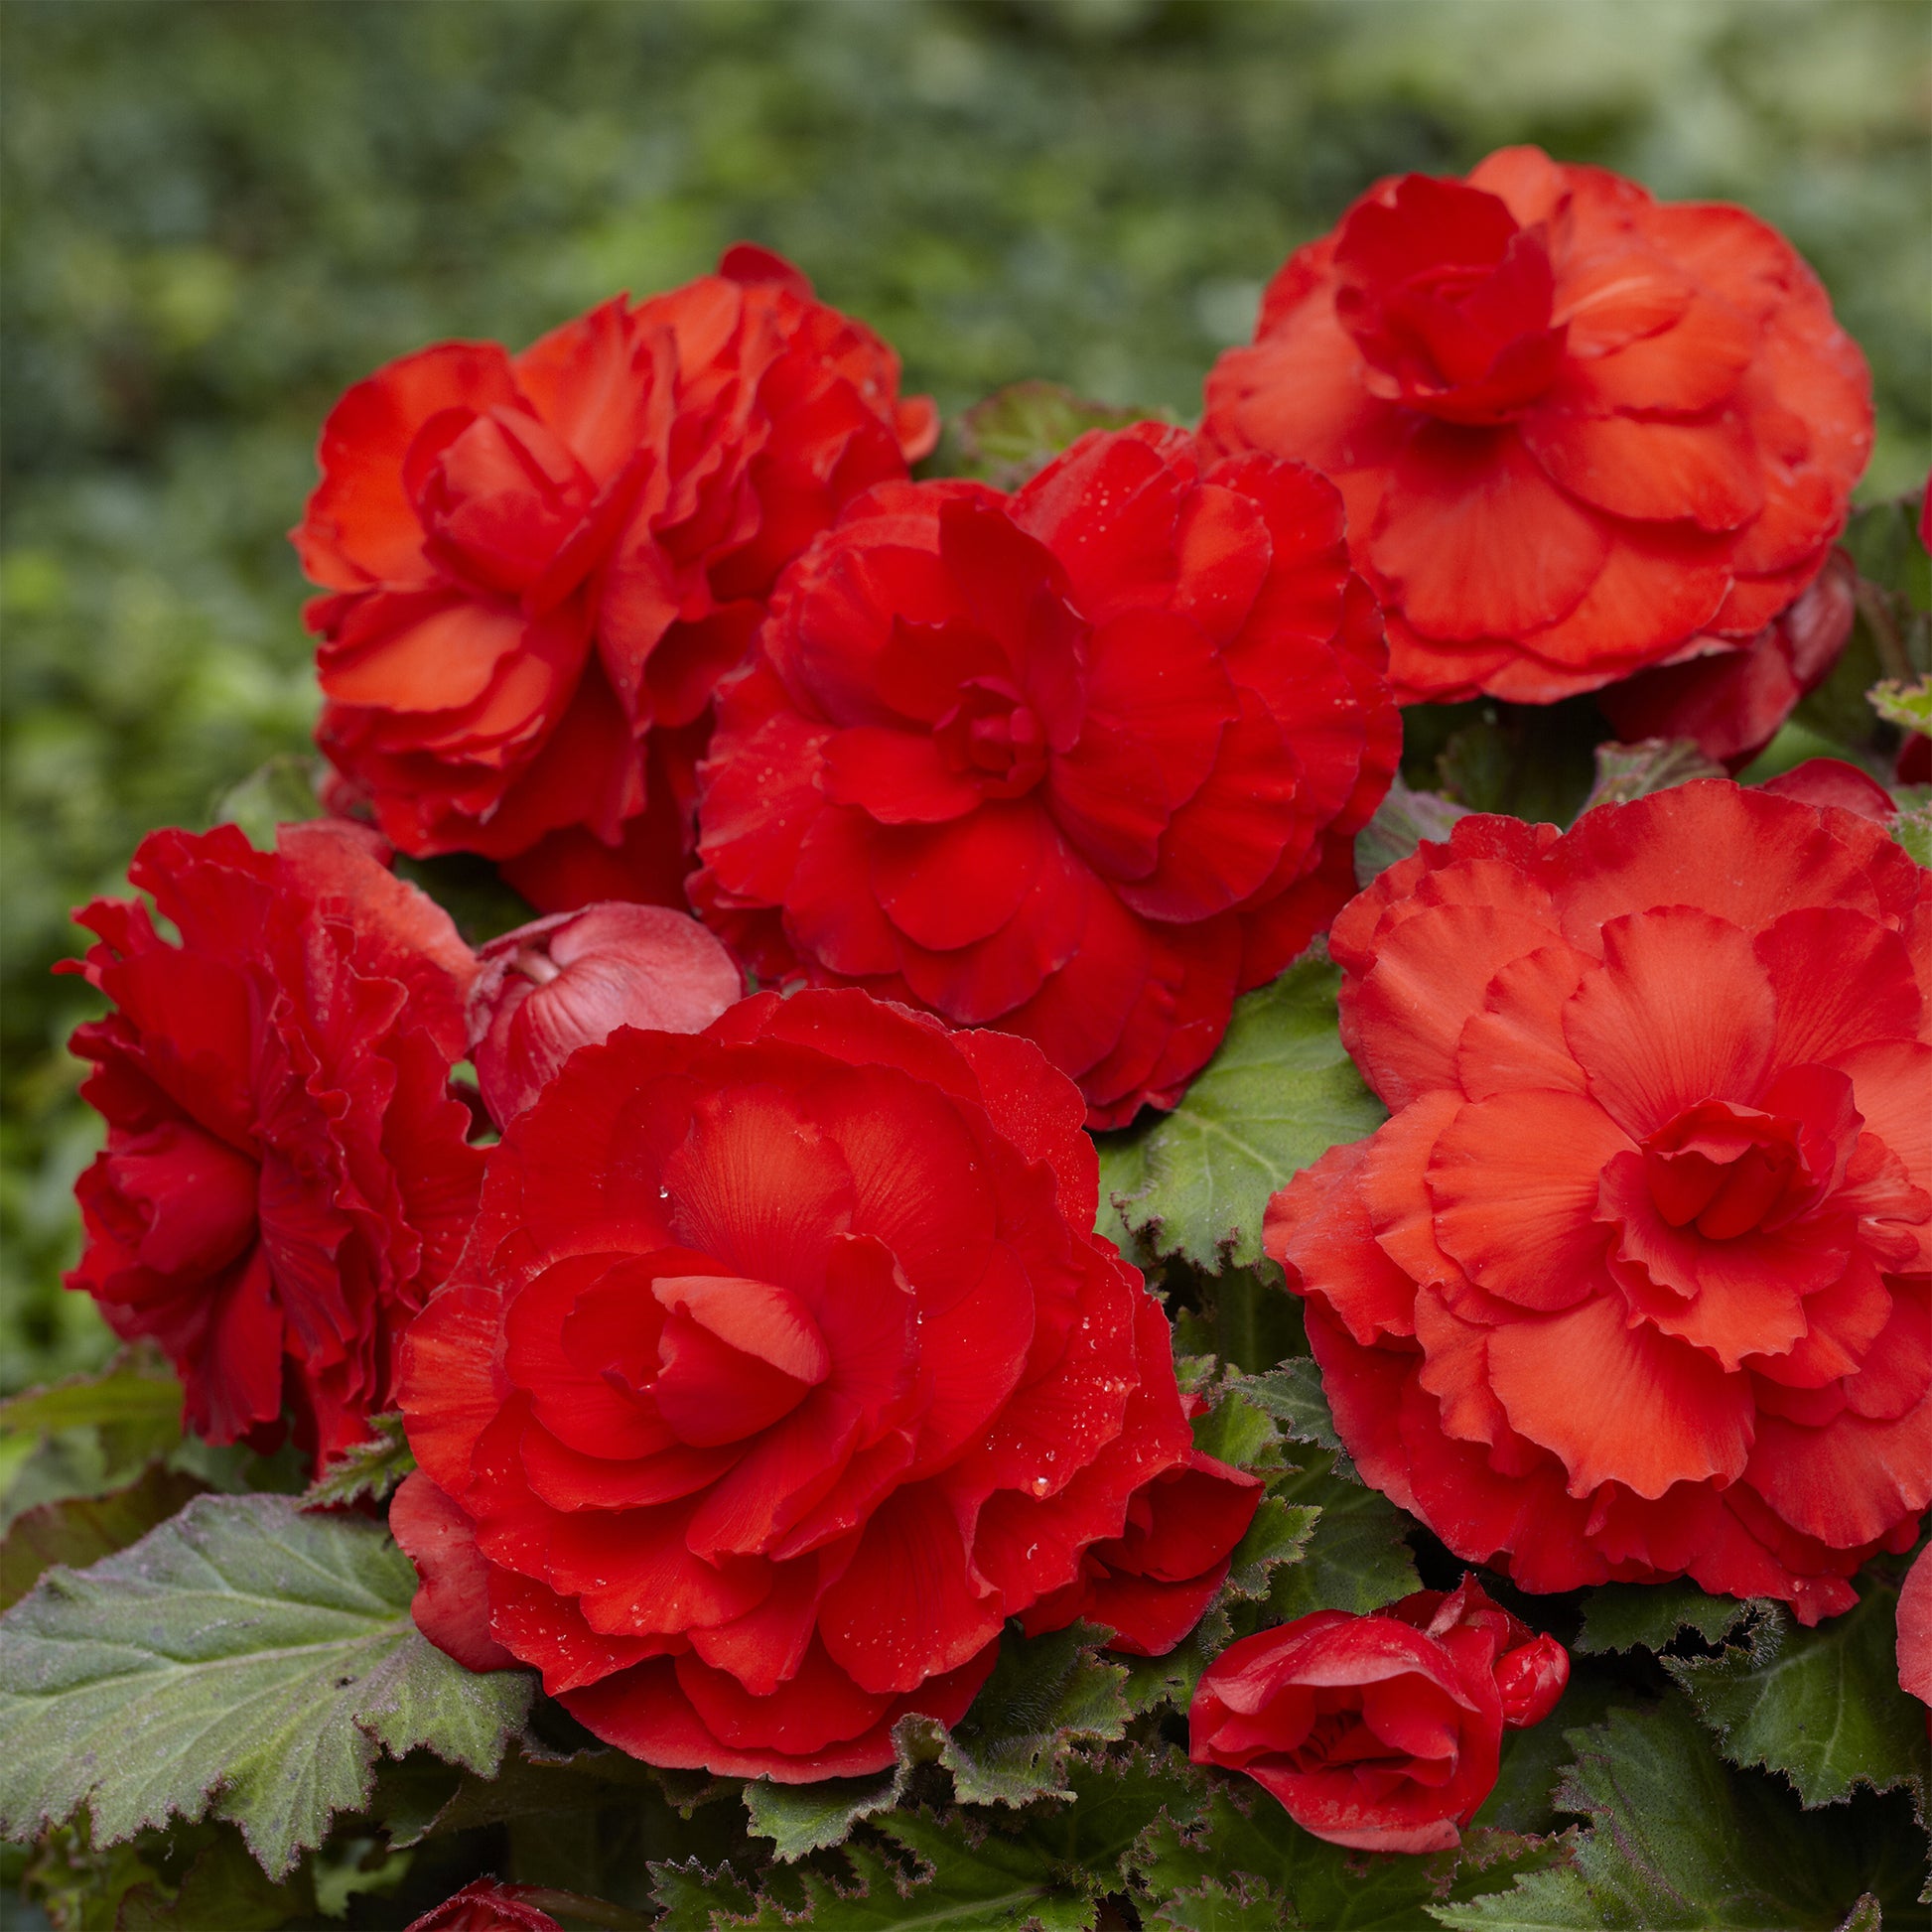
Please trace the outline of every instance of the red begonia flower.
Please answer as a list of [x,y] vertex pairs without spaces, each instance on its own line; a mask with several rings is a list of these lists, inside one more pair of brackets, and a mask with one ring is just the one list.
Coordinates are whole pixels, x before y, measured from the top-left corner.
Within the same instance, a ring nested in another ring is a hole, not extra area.
[[1895,1647],[1898,1681],[1902,1689],[1928,1707],[1926,1718],[1928,1734],[1932,1734],[1932,1546],[1928,1546],[1914,1561],[1905,1578],[1897,1602]]
[[1502,1729],[1537,1724],[1553,1710],[1569,1677],[1569,1656],[1552,1637],[1533,1633],[1466,1577],[1455,1592],[1421,1591],[1368,1616],[1324,1609],[1235,1642],[1204,1673],[1189,1708],[1190,1757],[1255,1778],[1308,1832],[1340,1846],[1385,1853],[1425,1853],[1451,1849],[1496,1782]]
[[117,1010],[76,1030],[71,1050],[96,1064],[80,1091],[108,1122],[107,1147],[77,1183],[86,1243],[67,1286],[92,1295],[119,1335],[156,1337],[183,1378],[188,1426],[210,1442],[269,1441],[289,1407],[298,1441],[320,1460],[363,1439],[365,1416],[388,1406],[401,1331],[454,1262],[477,1202],[482,1157],[466,1145],[470,1110],[449,1094],[449,1068],[465,1052],[464,1002],[476,964],[444,911],[385,868],[386,848],[365,829],[327,821],[281,827],[276,854],[257,853],[231,824],[201,835],[165,829],[142,841],[128,873],[181,935],[170,944],[139,899],[96,899],[75,916],[100,939],[69,971],[81,972]]
[[326,701],[318,740],[396,845],[415,856],[462,850],[514,862],[518,887],[602,874],[590,896],[677,898],[688,842],[689,772],[717,679],[742,657],[778,570],[860,490],[897,476],[937,437],[930,401],[897,399],[897,358],[864,327],[816,301],[798,271],[759,249],[729,250],[718,272],[636,306],[617,297],[514,356],[492,343],[445,343],[392,362],[346,392],[323,427],[322,479],[293,537],[307,575],[327,592],[309,607]]
[[1347,565],[1338,495],[1304,468],[1259,457],[1203,465],[1184,431],[1145,424],[1084,437],[1014,496],[963,481],[885,486],[859,502],[786,573],[749,667],[721,694],[720,726],[701,773],[701,857],[693,900],[760,973],[849,982],[1035,1040],[1086,1093],[1092,1126],[1124,1125],[1142,1105],[1172,1106],[1220,1040],[1235,994],[1276,977],[1352,890],[1352,837],[1385,792],[1400,747],[1373,601]]
[[425,1577],[415,1613],[429,1638],[465,1662],[507,1653],[542,1670],[546,1689],[606,1740],[649,1762],[799,1782],[884,1768],[899,1716],[961,1717],[992,1665],[1004,1620],[1076,1580],[1087,1548],[1129,1535],[1134,1493],[1193,1453],[1160,1304],[1092,1227],[1098,1171],[1077,1091],[1027,1042],[992,1033],[959,1035],[854,990],[742,1001],[700,1035],[624,1031],[574,1055],[492,1150],[478,1223],[457,1275],[410,1330],[399,1399],[420,1469],[398,1494],[395,1529]]
[[1706,1590],[1784,1598],[1807,1623],[1857,1601],[1846,1580],[1874,1550],[1908,1548],[1932,1491],[1932,883],[1875,821],[1862,774],[1806,767],[1764,790],[1709,779],[1587,813],[1572,831],[1477,815],[1383,874],[1334,923],[1344,1041],[1394,1117],[1369,1140],[1332,1149],[1270,1202],[1264,1239],[1300,1295],[1338,1430],[1362,1472],[1468,1560],[1492,1561],[1531,1590],[1690,1575]]
[[663,905],[598,903],[518,927],[483,946],[469,1003],[469,1038],[483,1103],[499,1127],[525,1107],[578,1047],[600,1041],[621,1026],[688,1034],[702,1031],[744,993],[743,976],[719,940],[690,916]]
[[1333,233],[1296,252],[1269,287],[1254,345],[1226,351],[1208,379],[1203,439],[1226,451],[1262,450],[1310,463],[1337,481],[1347,502],[1350,550],[1385,608],[1396,691],[1403,703],[1493,696],[1536,704],[1594,689],[1643,668],[1748,646],[1817,575],[1841,529],[1872,436],[1868,370],[1813,274],[1775,230],[1733,206],[1655,203],[1639,186],[1598,168],[1561,165],[1528,147],[1498,151],[1462,182],[1412,175],[1382,182],[1356,203]]
[[531,1902],[536,1898],[554,1896],[536,1887],[505,1883],[491,1878],[479,1878],[410,1924],[406,1932],[563,1932],[557,1920]]

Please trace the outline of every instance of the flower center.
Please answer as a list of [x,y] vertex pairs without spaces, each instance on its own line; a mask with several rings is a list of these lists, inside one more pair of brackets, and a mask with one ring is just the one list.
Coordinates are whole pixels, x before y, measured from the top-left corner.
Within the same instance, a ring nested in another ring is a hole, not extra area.
[[1644,1172],[1651,1197],[1661,1218],[1673,1228],[1693,1227],[1707,1239],[1723,1241],[1783,1224],[1815,1198],[1818,1180],[1807,1159],[1798,1120],[1716,1100],[1691,1108],[1643,1143]]
[[664,1422],[684,1442],[697,1448],[740,1442],[780,1422],[831,1371],[830,1355],[822,1335],[799,1296],[784,1287],[744,1278],[706,1275],[658,1278],[651,1291],[666,1314],[657,1341],[658,1369],[649,1391]]
[[1046,736],[1038,715],[1011,682],[999,677],[975,677],[961,683],[955,703],[935,722],[934,736],[946,764],[955,772],[975,779],[986,797],[1014,798],[1031,789],[1046,771]]
[[1498,424],[1522,414],[1553,382],[1565,352],[1566,330],[1552,324],[1555,281],[1543,227],[1520,228],[1499,199],[1465,185],[1413,176],[1398,184],[1390,200],[1366,203],[1351,215],[1338,238],[1336,314],[1365,359],[1370,393],[1449,421],[1471,425]]

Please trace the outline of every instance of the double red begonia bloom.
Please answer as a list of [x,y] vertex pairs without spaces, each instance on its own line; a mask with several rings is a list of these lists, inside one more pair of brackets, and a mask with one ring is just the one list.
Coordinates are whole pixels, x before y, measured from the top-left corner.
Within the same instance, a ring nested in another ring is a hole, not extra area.
[[1847,766],[1794,772],[1776,795],[1711,779],[1587,813],[1572,831],[1477,815],[1383,874],[1334,923],[1344,1041],[1394,1117],[1369,1140],[1332,1149],[1270,1202],[1264,1240],[1299,1292],[1339,1433],[1363,1473],[1468,1560],[1495,1561],[1532,1590],[1689,1575],[1710,1591],[1784,1598],[1807,1623],[1858,1600],[1845,1580],[1875,1550],[1908,1548],[1932,1490],[1932,882],[1870,817],[1808,796],[1881,807],[1884,795]]
[[270,1441],[289,1407],[298,1440],[320,1461],[364,1438],[366,1415],[388,1407],[400,1332],[456,1259],[477,1203],[483,1157],[466,1144],[470,1110],[448,1092],[451,1065],[465,1050],[464,1002],[476,964],[445,912],[386,869],[381,841],[361,827],[317,823],[281,827],[276,854],[257,853],[231,824],[201,835],[166,829],[143,840],[128,873],[181,934],[179,945],[163,939],[140,899],[97,899],[75,915],[100,941],[65,970],[82,972],[117,1010],[76,1030],[71,1050],[95,1064],[80,1091],[108,1122],[107,1147],[77,1183],[86,1244],[66,1285],[92,1295],[117,1334],[155,1337],[182,1376],[188,1427],[211,1442]]
[[410,1924],[406,1932],[563,1932],[557,1920],[531,1902],[538,1897],[554,1899],[556,1895],[535,1887],[501,1882],[491,1878],[479,1878]]
[[1084,437],[1013,496],[964,481],[884,486],[859,502],[785,574],[751,665],[721,694],[718,731],[701,771],[699,908],[762,974],[848,982],[1032,1039],[1083,1087],[1093,1127],[1123,1125],[1145,1104],[1172,1106],[1220,1041],[1235,994],[1274,978],[1352,892],[1352,837],[1385,792],[1400,747],[1373,600],[1347,564],[1339,496],[1306,469],[1259,456],[1204,465],[1186,433],[1152,423]]
[[1872,437],[1868,371],[1815,277],[1781,236],[1739,207],[1655,202],[1639,186],[1598,168],[1559,165],[1533,147],[1494,153],[1463,182],[1411,175],[1382,182],[1354,205],[1333,233],[1296,252],[1268,288],[1254,345],[1225,352],[1208,379],[1203,438],[1226,451],[1264,450],[1311,463],[1336,480],[1347,501],[1350,548],[1385,609],[1396,692],[1404,703],[1492,696],[1540,704],[1593,689],[1646,667],[1746,647],[1817,575],[1842,527]]
[[1420,1591],[1368,1616],[1325,1609],[1236,1642],[1207,1667],[1189,1708],[1190,1758],[1256,1778],[1308,1832],[1343,1847],[1386,1853],[1424,1853],[1452,1849],[1497,1780],[1502,1729],[1536,1725],[1554,1709],[1569,1678],[1569,1656],[1554,1638],[1532,1632],[1466,1577],[1455,1592]]
[[908,1712],[956,1721],[991,1669],[1004,1620],[1075,1581],[1086,1549],[1127,1533],[1134,1492],[1193,1453],[1159,1303],[1093,1227],[1098,1169],[1078,1094],[1028,1042],[993,1034],[958,1035],[853,990],[742,1001],[699,1036],[625,1031],[576,1053],[492,1150],[479,1221],[462,1267],[410,1331],[400,1399],[419,1468],[397,1495],[391,1525],[425,1577],[415,1614],[429,1638],[475,1669],[522,1660],[593,1732],[648,1762],[795,1782],[875,1770],[893,1762],[892,1725]]
[[444,343],[389,364],[345,393],[323,427],[320,483],[293,537],[307,575],[328,592],[309,606],[326,701],[318,742],[398,848],[417,856],[464,850],[508,862],[512,883],[550,911],[605,896],[679,901],[689,840],[690,772],[717,678],[741,660],[778,570],[860,490],[904,472],[937,438],[929,399],[897,399],[897,358],[863,326],[814,300],[804,276],[764,250],[735,247],[716,273],[633,307],[620,296],[513,355],[491,343]]
[[533,921],[484,945],[469,1001],[469,1038],[483,1101],[498,1127],[523,1109],[578,1047],[599,1042],[620,1027],[698,1034],[743,994],[743,975],[718,939],[689,915],[663,906],[611,901]]

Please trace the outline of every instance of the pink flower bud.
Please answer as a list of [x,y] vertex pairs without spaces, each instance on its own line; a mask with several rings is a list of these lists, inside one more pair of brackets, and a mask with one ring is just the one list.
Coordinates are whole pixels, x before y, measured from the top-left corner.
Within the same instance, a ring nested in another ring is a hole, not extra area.
[[604,902],[534,921],[487,944],[481,953],[482,968],[469,1001],[469,1038],[484,1104],[499,1128],[524,1109],[577,1048],[602,1041],[621,1027],[690,1034],[700,1032],[743,995],[742,975],[722,944],[692,917],[662,906]]

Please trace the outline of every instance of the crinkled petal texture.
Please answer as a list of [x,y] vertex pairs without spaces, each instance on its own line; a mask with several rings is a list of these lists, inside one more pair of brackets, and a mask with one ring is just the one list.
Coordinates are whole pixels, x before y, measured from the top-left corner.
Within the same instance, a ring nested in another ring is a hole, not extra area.
[[1400,740],[1374,602],[1348,565],[1339,495],[1303,467],[1254,456],[1206,464],[1184,431],[1147,424],[1082,438],[1014,496],[961,481],[886,485],[854,505],[783,577],[752,662],[721,694],[719,728],[700,773],[701,861],[693,902],[761,973],[863,985],[947,1018],[1031,1037],[1086,1094],[1091,1126],[1123,1125],[1144,1105],[1172,1106],[1221,1038],[1235,994],[1275,977],[1351,892],[1351,839],[1387,789]]
[[1340,1846],[1383,1853],[1425,1853],[1451,1849],[1496,1782],[1502,1729],[1538,1723],[1553,1709],[1569,1676],[1568,1656],[1552,1638],[1533,1634],[1467,1578],[1454,1592],[1422,1591],[1367,1616],[1325,1609],[1238,1641],[1217,1656],[1199,1682],[1188,1712],[1190,1757],[1255,1778],[1308,1832]]
[[444,911],[388,871],[384,844],[366,829],[323,821],[282,827],[275,855],[258,853],[232,824],[199,835],[166,829],[143,840],[129,873],[180,936],[164,939],[142,899],[97,899],[75,916],[99,941],[72,965],[115,1009],[75,1031],[71,1050],[93,1064],[81,1093],[107,1120],[106,1147],[77,1184],[86,1240],[67,1286],[91,1294],[118,1334],[156,1338],[184,1381],[188,1426],[214,1443],[279,1441],[286,1412],[316,1462],[363,1439],[365,1417],[390,1406],[401,1331],[453,1266],[477,1202],[483,1157],[466,1144],[471,1114],[449,1091],[450,1066],[465,1053],[464,1006],[476,963]]
[[1818,575],[1843,524],[1873,435],[1867,367],[1812,273],[1781,235],[1734,206],[1657,203],[1635,184],[1597,168],[1557,164],[1533,147],[1494,153],[1461,182],[1409,175],[1371,188],[1331,234],[1296,252],[1269,287],[1254,344],[1225,352],[1208,378],[1202,440],[1224,452],[1264,451],[1310,463],[1337,482],[1347,501],[1350,551],[1387,613],[1393,678],[1402,703],[1497,697],[1540,704],[1597,688],[1649,667],[1762,646],[1774,652],[1748,679],[1753,716],[1773,705],[1811,639],[1764,639],[1765,629]]
[[325,591],[309,608],[325,699],[318,742],[392,842],[416,857],[458,850],[517,861],[516,884],[550,912],[603,897],[678,902],[691,840],[688,731],[704,732],[717,680],[741,660],[780,568],[853,497],[929,450],[937,424],[925,399],[897,399],[897,357],[863,326],[814,300],[806,279],[773,255],[740,246],[711,275],[637,305],[617,297],[513,356],[494,344],[440,344],[387,365],[349,390],[325,422],[319,453],[323,477],[293,537],[307,575]]
[[1467,1559],[1495,1563],[1536,1591],[1687,1575],[1712,1592],[1781,1597],[1807,1622],[1857,1600],[1845,1580],[1875,1550],[1908,1548],[1932,1489],[1932,880],[1885,833],[1877,787],[1848,788],[1818,765],[1760,791],[1711,779],[1587,813],[1571,832],[1478,816],[1385,872],[1334,923],[1344,1040],[1394,1115],[1369,1141],[1334,1149],[1272,1200],[1265,1239],[1301,1296],[1339,1431],[1363,1472]]
[[[874,1770],[893,1761],[892,1725],[907,1712],[957,1720],[990,1670],[1004,1620],[1077,1582],[1087,1550],[1132,1536],[1135,1495],[1193,1455],[1163,1315],[1136,1273],[1091,1232],[1098,1173],[1077,1091],[1025,1040],[964,1034],[852,989],[742,1001],[699,1035],[625,1030],[573,1055],[492,1151],[478,1224],[457,1275],[410,1331],[399,1399],[421,1469],[399,1495],[400,1535],[426,1579],[416,1613],[428,1636],[461,1660],[500,1647],[542,1671],[547,1689],[603,1738],[650,1762],[797,1782]],[[1188,1577],[1223,1560],[1245,1525],[1222,1513],[1223,1543],[1196,1538]]]

